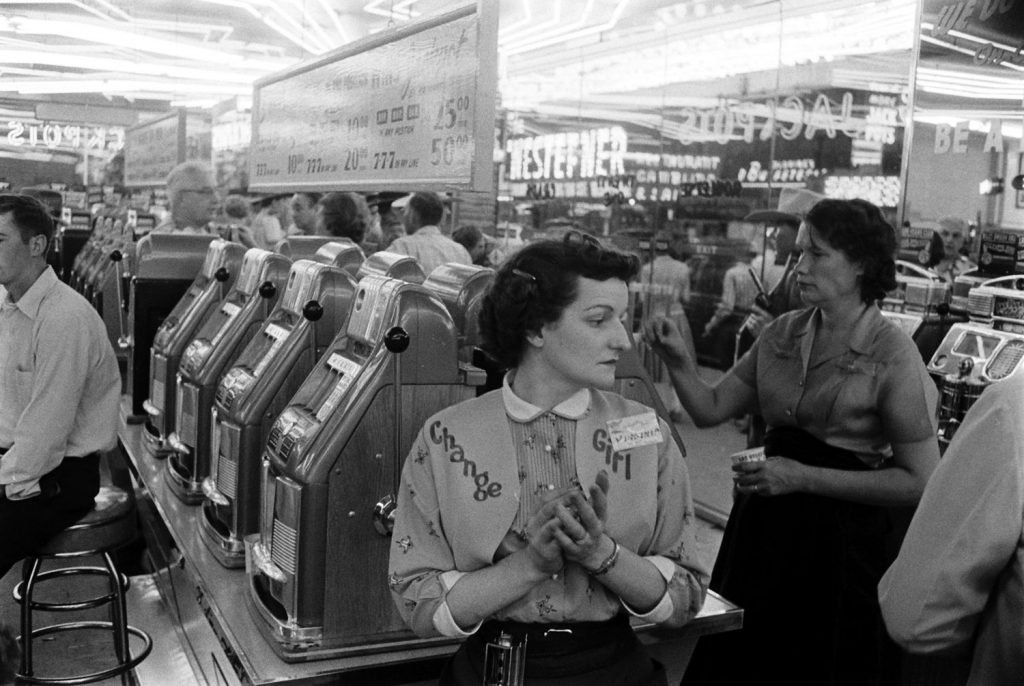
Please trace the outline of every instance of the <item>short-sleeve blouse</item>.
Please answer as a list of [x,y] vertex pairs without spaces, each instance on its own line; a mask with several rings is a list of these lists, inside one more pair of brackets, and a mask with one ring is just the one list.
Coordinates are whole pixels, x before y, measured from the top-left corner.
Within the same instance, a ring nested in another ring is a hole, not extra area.
[[811,365],[810,356],[815,337],[821,326],[821,310],[810,308],[786,313],[769,324],[748,352],[741,358],[732,371],[740,380],[756,389],[757,405],[768,426],[797,426],[831,445],[853,451],[869,466],[877,466],[892,455],[891,443],[912,442],[935,436],[937,425],[935,411],[938,394],[912,339],[896,325],[885,318],[876,306],[870,304],[862,312],[844,349],[834,356]]

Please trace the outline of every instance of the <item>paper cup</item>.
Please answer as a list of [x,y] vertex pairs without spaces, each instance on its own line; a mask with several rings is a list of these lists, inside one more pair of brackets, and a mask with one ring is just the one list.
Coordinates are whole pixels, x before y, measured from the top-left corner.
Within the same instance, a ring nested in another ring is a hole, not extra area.
[[738,452],[731,455],[732,462],[734,464],[765,461],[766,459],[763,446]]

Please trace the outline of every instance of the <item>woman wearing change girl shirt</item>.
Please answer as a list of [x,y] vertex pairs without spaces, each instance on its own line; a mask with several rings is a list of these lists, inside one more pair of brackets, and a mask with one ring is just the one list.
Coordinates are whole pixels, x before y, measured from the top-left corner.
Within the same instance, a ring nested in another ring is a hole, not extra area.
[[[526,246],[501,267],[481,309],[480,328],[487,350],[510,370],[501,389],[441,411],[425,423],[404,465],[391,553],[389,582],[399,610],[417,635],[467,637],[444,671],[441,683],[478,686],[504,664],[485,663],[486,646],[504,633],[511,645],[520,646],[526,685],[666,684],[664,669],[649,656],[630,629],[629,616],[668,626],[683,626],[701,609],[706,590],[706,569],[695,555],[694,518],[686,466],[666,424],[647,407],[612,392],[617,359],[632,345],[623,323],[628,305],[628,281],[638,273],[638,261],[574,230],[562,241],[540,241]],[[626,439],[613,450],[613,437]]]

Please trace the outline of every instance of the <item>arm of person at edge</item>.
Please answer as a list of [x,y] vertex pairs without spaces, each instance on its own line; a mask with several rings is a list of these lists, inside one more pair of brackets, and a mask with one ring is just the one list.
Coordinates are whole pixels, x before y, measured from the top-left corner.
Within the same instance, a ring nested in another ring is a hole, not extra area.
[[57,467],[63,458],[68,438],[71,433],[90,367],[99,356],[95,350],[96,342],[83,335],[69,335],[69,332],[85,332],[91,330],[87,323],[48,318],[33,336],[36,350],[30,397],[23,412],[22,417],[33,417],[33,421],[19,421],[14,432],[14,442],[0,463],[10,469],[0,469],[1,482],[7,485],[7,495],[13,499],[30,497],[39,492],[37,480]]
[[[938,445],[933,435],[917,440],[892,443],[891,468],[865,471],[851,471],[809,466],[792,459],[780,456],[761,462],[740,463],[733,466],[734,480],[739,491],[766,496],[800,492],[877,505],[911,505],[917,503],[938,460]],[[742,381],[731,368],[715,385],[706,384],[698,375],[692,337],[688,329],[680,329],[678,323],[662,318],[653,318],[645,324],[645,336],[655,350],[665,361],[673,384],[681,403],[699,427],[713,426],[727,419],[756,409],[756,389]],[[748,355],[756,354],[757,340]],[[932,408],[922,407],[920,412],[929,413]],[[891,417],[897,412],[891,411],[882,414]]]
[[736,295],[736,286],[733,273],[730,271],[725,274],[723,282],[723,290],[721,298],[712,317],[706,324],[703,333],[704,336],[710,336],[713,332],[735,309]]
[[878,585],[878,597],[888,633],[904,648],[917,653],[959,652],[972,649],[981,617],[1006,578],[1003,574],[1021,545],[1024,516],[1024,433],[1020,429],[1019,409],[1022,401],[1019,381],[1000,381],[985,392],[972,409],[939,464],[914,515],[898,555]]

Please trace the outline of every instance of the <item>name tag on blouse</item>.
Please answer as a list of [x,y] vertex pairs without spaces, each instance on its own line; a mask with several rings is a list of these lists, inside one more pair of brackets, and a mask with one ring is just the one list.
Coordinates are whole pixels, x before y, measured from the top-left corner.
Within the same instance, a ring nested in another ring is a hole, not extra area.
[[613,450],[619,452],[638,447],[657,444],[664,440],[656,413],[652,411],[642,414],[611,420],[606,423]]

